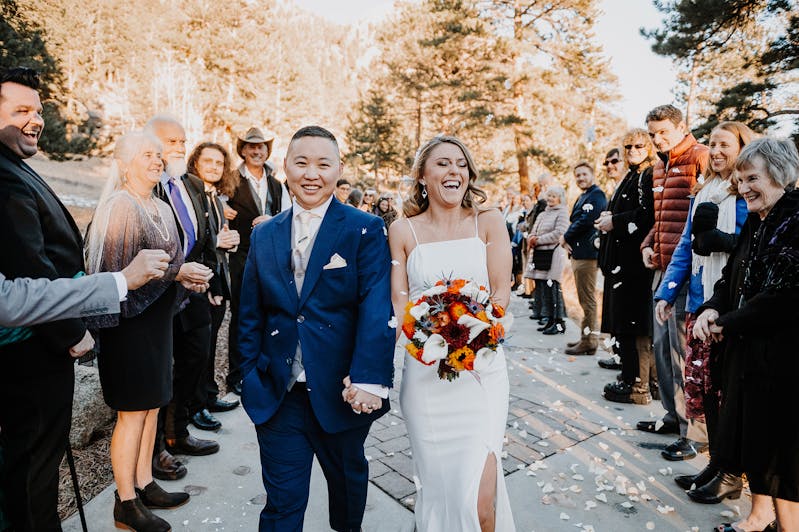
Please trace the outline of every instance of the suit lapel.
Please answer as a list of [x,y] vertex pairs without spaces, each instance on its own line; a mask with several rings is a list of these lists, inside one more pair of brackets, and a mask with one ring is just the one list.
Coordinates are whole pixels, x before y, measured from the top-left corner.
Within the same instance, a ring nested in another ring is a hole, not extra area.
[[299,301],[300,307],[304,304],[320,276],[323,268],[330,258],[339,233],[344,225],[340,222],[344,219],[347,207],[343,206],[334,199],[331,203],[317,233],[310,256]]
[[298,297],[291,266],[292,240],[291,232],[292,222],[292,211],[288,211],[288,215],[275,220],[276,226],[276,230],[272,233],[273,241],[273,248],[277,265],[277,269],[281,277],[282,284],[286,289],[290,300],[296,304],[298,301]]
[[41,176],[40,176],[28,165],[24,161],[20,160],[19,166],[28,174],[32,177],[32,179],[47,191],[52,196],[53,200],[57,203],[69,224],[74,235],[77,247],[82,250],[83,246],[83,238],[72,216],[63,204],[58,196]]
[[188,174],[184,174],[182,178],[195,212],[197,224],[195,240],[199,242],[205,234],[207,221],[207,211],[203,201],[204,191],[196,185]]

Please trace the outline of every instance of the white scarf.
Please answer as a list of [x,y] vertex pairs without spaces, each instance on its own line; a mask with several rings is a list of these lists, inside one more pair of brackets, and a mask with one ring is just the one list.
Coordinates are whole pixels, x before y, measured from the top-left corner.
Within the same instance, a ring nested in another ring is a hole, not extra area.
[[[736,223],[736,197],[729,192],[730,181],[716,177],[707,181],[695,197],[691,214],[692,220],[698,205],[704,202],[711,202],[717,204],[719,208],[718,220],[716,227],[720,231],[731,234],[735,233]],[[702,256],[695,253],[692,254],[692,273],[697,274],[701,267],[704,298],[706,302],[713,294],[713,288],[716,281],[721,278],[721,273],[728,260],[729,254],[722,252],[712,252],[708,257]]]

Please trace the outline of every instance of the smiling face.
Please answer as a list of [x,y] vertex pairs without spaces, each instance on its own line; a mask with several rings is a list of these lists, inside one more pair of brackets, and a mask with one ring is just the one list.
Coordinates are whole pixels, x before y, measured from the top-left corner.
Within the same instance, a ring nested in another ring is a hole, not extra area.
[[784,195],[785,189],[769,176],[764,160],[760,157],[754,157],[750,164],[746,164],[737,171],[735,176],[738,186],[738,193],[744,198],[749,212],[758,213],[761,219],[765,217],[777,201]]
[[199,176],[204,182],[212,184],[220,181],[224,172],[225,162],[225,157],[219,150],[209,147],[205,147],[201,152],[197,160],[196,167]]
[[594,174],[588,167],[584,166],[578,166],[574,171],[575,184],[582,190],[586,190],[591,187],[594,183]]
[[351,185],[348,183],[344,183],[336,187],[336,197],[340,202],[345,203],[350,195],[351,189]]
[[268,159],[269,151],[266,143],[245,143],[241,150],[241,154],[245,161],[245,163],[248,167],[253,169],[262,167]]
[[462,150],[455,144],[443,142],[432,149],[425,163],[422,176],[420,182],[426,185],[430,202],[437,202],[449,207],[460,206],[466,193],[469,183],[469,170],[467,160]]
[[560,204],[560,195],[553,191],[547,191],[544,196],[548,207],[552,207],[556,206]]
[[0,142],[22,158],[28,158],[35,154],[38,148],[38,140],[43,130],[44,122],[41,115],[42,107],[38,92],[27,86],[11,82],[7,82],[0,85]]
[[686,127],[684,121],[677,124],[668,119],[662,120],[655,120],[647,122],[647,126],[650,137],[657,151],[661,153],[667,153],[681,142],[686,135]]
[[615,181],[619,181],[623,176],[622,172],[623,166],[623,162],[617,152],[612,154],[604,160],[603,165],[606,171],[607,177]]
[[741,150],[737,137],[732,133],[723,129],[716,129],[711,133],[709,143],[710,165],[712,170],[725,178],[730,175],[734,167],[735,162]]
[[287,183],[297,202],[303,209],[312,209],[325,203],[334,191],[336,183],[341,177],[343,171],[343,167],[336,144],[330,140],[322,137],[306,136],[294,140],[290,143],[284,162]]
[[139,151],[129,163],[121,163],[121,167],[129,184],[133,189],[142,194],[146,191],[152,190],[160,180],[163,169],[162,155],[159,146],[149,141],[144,141]]
[[163,149],[162,156],[168,175],[175,177],[182,175],[186,169],[186,135],[183,127],[176,123],[169,121],[161,121],[154,124],[153,131],[163,145]]

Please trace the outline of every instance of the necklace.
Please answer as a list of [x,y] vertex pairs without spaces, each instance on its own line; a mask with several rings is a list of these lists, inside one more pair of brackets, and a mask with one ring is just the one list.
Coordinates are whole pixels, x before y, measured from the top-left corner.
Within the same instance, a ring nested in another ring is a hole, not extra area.
[[[152,195],[147,196],[152,209],[147,207],[144,202],[144,198],[138,194],[129,189],[127,191],[137,202],[163,241],[169,242],[171,237],[169,233],[168,227],[163,217],[159,215],[158,207],[153,198]],[[151,209],[155,212],[151,214]]]

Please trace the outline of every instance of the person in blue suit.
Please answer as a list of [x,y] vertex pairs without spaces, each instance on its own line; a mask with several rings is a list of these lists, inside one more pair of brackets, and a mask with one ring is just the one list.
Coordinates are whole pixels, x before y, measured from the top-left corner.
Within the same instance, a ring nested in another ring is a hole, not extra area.
[[295,199],[292,208],[255,227],[244,272],[239,327],[242,362],[242,404],[256,427],[267,499],[260,516],[259,531],[301,531],[308,499],[312,462],[315,455],[328,481],[330,525],[336,531],[359,531],[365,507],[368,482],[368,465],[364,455],[364,442],[372,422],[388,411],[388,388],[392,386],[395,333],[389,281],[391,262],[382,219],[342,204],[333,195],[343,169],[335,136],[319,126],[307,126],[297,131],[291,139],[284,163],[287,183]]

